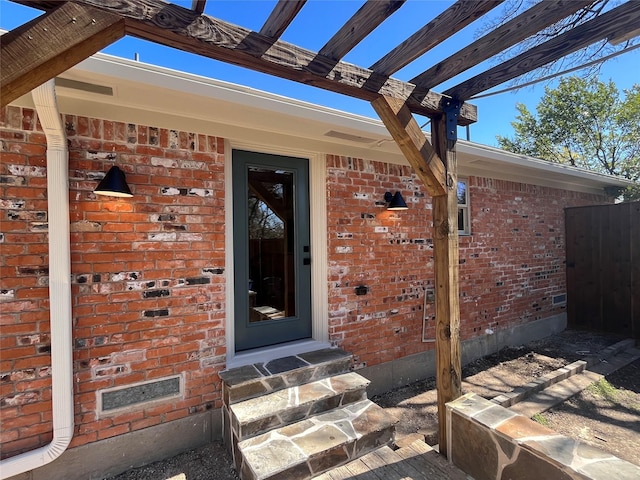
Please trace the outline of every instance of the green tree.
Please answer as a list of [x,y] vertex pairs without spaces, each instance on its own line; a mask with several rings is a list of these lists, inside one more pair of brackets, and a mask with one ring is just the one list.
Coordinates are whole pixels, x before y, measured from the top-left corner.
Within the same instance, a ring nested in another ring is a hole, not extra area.
[[[517,103],[518,115],[512,125],[516,134],[512,138],[496,136],[501,148],[513,152],[532,156],[553,162],[567,164],[603,173],[621,176],[636,182],[640,182],[640,85],[636,84],[630,90],[623,90],[623,98],[613,82],[604,83],[596,79],[571,77],[561,79],[557,88],[548,87],[536,108],[536,114],[531,113],[524,104]],[[629,189],[624,196],[628,199],[640,199],[640,184]]]

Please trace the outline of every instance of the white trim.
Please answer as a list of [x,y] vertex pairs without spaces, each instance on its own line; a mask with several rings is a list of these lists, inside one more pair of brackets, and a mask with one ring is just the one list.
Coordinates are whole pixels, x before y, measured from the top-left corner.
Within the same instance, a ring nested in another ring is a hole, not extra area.
[[459,174],[468,177],[474,176],[511,181],[515,182],[588,193],[602,194],[605,187],[610,186],[619,186],[624,187],[633,185],[632,181],[620,177],[616,177],[596,172],[510,152],[494,147],[458,140],[457,147]]
[[310,203],[312,270],[312,298],[313,338],[318,341],[326,343],[329,341],[328,322],[328,275],[327,214],[326,205],[327,201],[326,190],[326,155],[310,155]]
[[[69,88],[58,88],[59,106],[63,112],[166,128],[176,128],[228,138],[250,138],[257,143],[286,145],[294,148],[407,165],[406,160],[380,120],[337,110],[197,75],[102,54],[97,54],[62,74],[64,78],[111,87],[115,95],[107,96]],[[508,152],[496,148],[460,140],[457,147],[459,175],[478,176],[583,192],[602,194],[603,187],[633,185],[629,180],[605,175]],[[326,135],[331,130],[353,136],[370,138],[372,142],[365,144]],[[26,96],[16,100],[15,105],[32,106]]]
[[[225,213],[226,309],[226,366],[229,368],[301,353],[329,346],[328,337],[328,308],[326,210],[326,155],[319,153],[288,148],[275,145],[260,144],[235,140],[225,142]],[[232,149],[240,149],[250,151],[309,159],[309,183],[311,254],[311,281],[312,339],[253,350],[236,355],[235,350],[234,321],[234,300],[233,239],[232,176]]]
[[[98,53],[78,64],[79,68],[106,75],[120,77],[158,87],[171,89],[231,102],[246,106],[284,113],[291,113],[293,109],[299,110],[304,118],[329,123],[333,125],[349,127],[355,122],[372,134],[377,133],[387,135],[387,131],[381,121],[369,117],[315,104],[225,81],[159,66],[100,53]],[[203,113],[207,119],[212,112]]]
[[464,222],[464,226],[463,230],[458,230],[458,235],[463,236],[467,236],[472,234],[471,227],[471,209],[470,202],[469,181],[468,177],[458,176],[457,181],[465,183],[465,203],[463,204],[458,203],[458,210],[463,210],[464,214],[463,216]]

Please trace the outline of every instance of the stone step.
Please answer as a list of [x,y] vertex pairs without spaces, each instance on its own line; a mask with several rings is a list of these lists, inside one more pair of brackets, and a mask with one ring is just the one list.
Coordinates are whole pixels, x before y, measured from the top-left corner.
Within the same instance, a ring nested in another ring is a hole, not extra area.
[[584,371],[587,365],[587,361],[579,360],[533,380],[522,386],[514,389],[513,391],[499,395],[491,399],[491,401],[506,408],[514,405],[539,392],[572,376],[577,375]]
[[573,376],[567,379],[557,383],[529,397],[529,398],[509,407],[512,411],[520,414],[528,418],[532,418],[535,414],[543,412],[561,403],[579,393],[593,383],[603,378],[603,376],[587,370],[582,373]]
[[640,358],[640,349],[633,347],[631,347],[619,352],[612,356],[604,358],[589,367],[589,370],[600,375],[606,376],[631,363]]
[[585,359],[587,362],[587,368],[591,369],[591,367],[618,355],[619,353],[624,352],[635,347],[635,339],[624,339],[606,348],[595,354],[588,354]]
[[236,466],[242,480],[260,480],[269,479],[288,480],[309,479],[339,465],[347,463],[381,446],[389,444],[393,439],[396,420],[381,408],[369,400],[362,400],[266,433],[238,442],[235,454]]
[[264,363],[259,363],[230,369],[219,373],[223,383],[223,401],[226,406],[276,391],[348,372],[351,365],[351,355],[338,348],[329,348],[277,359]]
[[243,440],[335,408],[366,399],[366,389],[370,381],[355,372],[338,375],[302,385],[292,387],[255,398],[250,399],[231,405],[231,427],[236,440]]

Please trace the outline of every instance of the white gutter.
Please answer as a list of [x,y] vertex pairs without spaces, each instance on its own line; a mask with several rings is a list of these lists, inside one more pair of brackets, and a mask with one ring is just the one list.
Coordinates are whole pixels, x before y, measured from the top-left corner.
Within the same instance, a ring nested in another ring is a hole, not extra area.
[[[120,121],[154,125],[165,128],[175,128],[175,123],[182,122],[183,128],[224,137],[232,141],[252,135],[256,144],[265,144],[265,137],[256,137],[256,130],[265,135],[275,134],[284,136],[275,142],[290,145],[292,139],[283,137],[291,134],[302,141],[295,147],[320,152],[330,152],[402,164],[408,164],[379,119],[350,113],[223,81],[181,71],[98,53],[85,60],[64,74],[64,78],[113,89],[113,95],[100,95],[68,87],[59,89],[59,95],[68,103],[67,108],[83,115],[91,115],[101,110],[103,118]],[[573,190],[601,193],[603,187],[633,185],[632,181],[583,169],[546,161],[467,141],[460,139],[458,143],[458,167],[461,174],[485,176]],[[327,136],[329,130],[371,140],[371,142],[356,143]]]
[[601,173],[583,168],[552,162],[522,154],[517,154],[495,147],[475,143],[463,140],[460,140],[457,145],[458,153],[464,153],[478,157],[483,160],[494,161],[504,164],[538,171],[554,175],[558,175],[569,176],[596,184],[616,186],[633,186],[634,182],[625,178]]
[[49,445],[11,457],[0,462],[0,474],[3,479],[40,467],[58,458],[67,448],[73,435],[74,427],[71,301],[70,226],[69,214],[68,155],[66,136],[57,106],[54,81],[50,81],[31,91],[39,119],[47,139],[48,234],[49,240],[49,277],[51,361],[53,421],[53,438]]

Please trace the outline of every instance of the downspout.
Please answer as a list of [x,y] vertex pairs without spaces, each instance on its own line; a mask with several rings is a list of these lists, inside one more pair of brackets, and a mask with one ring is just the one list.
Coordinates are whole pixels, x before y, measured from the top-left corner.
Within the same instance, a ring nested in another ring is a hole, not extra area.
[[68,173],[68,152],[65,133],[57,106],[54,83],[53,79],[31,91],[41,125],[47,140],[46,159],[47,163],[49,266],[50,329],[53,425],[53,439],[48,445],[9,458],[0,462],[0,474],[3,479],[40,467],[58,458],[67,448],[72,438],[74,429],[73,379],[72,338],[70,237]]

